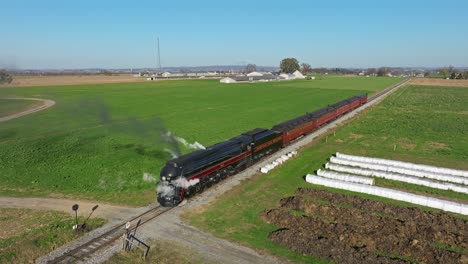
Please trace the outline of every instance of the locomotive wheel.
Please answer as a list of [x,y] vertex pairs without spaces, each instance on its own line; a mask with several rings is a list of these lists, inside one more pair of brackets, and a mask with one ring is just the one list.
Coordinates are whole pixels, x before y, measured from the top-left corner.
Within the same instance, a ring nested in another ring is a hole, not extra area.
[[193,185],[195,192],[196,193],[197,193],[201,191],[202,190],[202,186],[201,183],[197,183],[194,187]]
[[224,179],[228,177],[229,176],[228,171],[227,169],[223,169],[221,172],[221,176],[223,180]]
[[220,181],[221,179],[220,175],[218,174],[220,173],[215,173],[213,176],[213,181],[216,183]]
[[224,180],[225,178],[226,180],[226,176],[223,176],[223,173],[219,172],[218,173],[217,171],[216,176],[219,180],[220,181]]
[[235,174],[236,172],[236,170],[231,166],[229,166],[227,170],[228,170],[228,176],[231,176]]
[[196,190],[192,187],[194,186],[191,186],[187,188],[185,192],[185,196],[188,198],[194,195],[195,191]]

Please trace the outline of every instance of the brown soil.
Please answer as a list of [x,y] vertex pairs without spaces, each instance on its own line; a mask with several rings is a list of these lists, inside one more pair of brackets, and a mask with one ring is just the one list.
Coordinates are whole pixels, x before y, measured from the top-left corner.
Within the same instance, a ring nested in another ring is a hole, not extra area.
[[364,199],[359,197],[339,194],[321,190],[307,189],[299,189],[294,196],[281,199],[280,208],[266,211],[261,215],[262,219],[281,228],[268,235],[270,239],[287,247],[291,250],[303,254],[316,256],[339,263],[404,263],[408,262],[431,263],[468,263],[468,221],[442,213],[434,212],[426,212],[416,208],[401,207]]
[[397,141],[398,142],[398,146],[403,149],[408,150],[413,150],[417,145],[415,143],[411,142],[411,140],[407,138],[402,138]]
[[134,77],[131,75],[113,75],[109,76],[105,75],[66,75],[64,76],[15,76],[13,82],[7,85],[0,85],[0,87],[8,87],[31,86],[42,86],[65,85],[88,84],[111,83],[138,82],[146,81],[146,79],[141,77]]
[[428,142],[427,145],[430,148],[437,150],[450,150],[450,149],[446,144],[438,142]]
[[416,85],[421,85],[440,86],[463,87],[468,87],[468,80],[449,80],[437,78],[412,78],[409,83],[409,84]]
[[350,138],[355,139],[359,139],[363,137],[363,135],[352,133],[350,133]]

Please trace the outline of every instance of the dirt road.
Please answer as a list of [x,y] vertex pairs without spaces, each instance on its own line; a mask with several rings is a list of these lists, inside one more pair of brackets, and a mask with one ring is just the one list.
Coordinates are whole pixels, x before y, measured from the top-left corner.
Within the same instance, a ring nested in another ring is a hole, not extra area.
[[113,83],[141,82],[146,81],[146,78],[138,77],[134,77],[128,74],[126,75],[75,75],[53,76],[15,76],[13,82],[10,84],[4,85],[0,85],[0,88],[6,88],[32,86],[44,86],[67,85],[92,84]]
[[95,202],[62,199],[46,198],[28,198],[6,197],[0,197],[0,208],[19,208],[41,210],[47,210],[68,212],[74,216],[74,213],[71,208],[75,204],[79,205],[78,215],[87,216],[95,205],[100,205],[93,214],[93,217],[102,218],[106,219],[110,222],[114,223],[123,221],[127,219],[132,215],[144,210],[146,208],[130,208],[126,207],[103,204]]
[[1,99],[18,100],[28,100],[39,101],[43,103],[42,105],[32,108],[13,114],[4,117],[0,117],[0,122],[4,122],[13,119],[30,114],[44,110],[51,107],[55,105],[55,101],[47,99],[35,98],[3,98]]

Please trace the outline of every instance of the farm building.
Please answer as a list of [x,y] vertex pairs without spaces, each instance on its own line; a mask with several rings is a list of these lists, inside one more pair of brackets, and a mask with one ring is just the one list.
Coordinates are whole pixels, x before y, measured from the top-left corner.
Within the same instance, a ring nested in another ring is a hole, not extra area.
[[256,71],[249,73],[246,75],[250,77],[257,76],[263,76],[263,74],[259,72],[254,72]]
[[237,81],[235,80],[234,79],[230,77],[227,77],[222,79],[221,78],[220,83],[234,83]]
[[268,76],[273,74],[270,72],[258,72],[254,71],[254,72],[249,73],[246,75],[250,77],[253,76]]
[[170,77],[171,75],[171,73],[169,72],[165,72],[160,75],[163,77]]
[[297,70],[293,73],[292,74],[295,78],[296,79],[305,79],[305,76],[299,71]]
[[265,74],[261,76],[245,76],[227,77],[220,80],[220,83],[226,83],[245,82],[262,82],[268,81],[279,80],[279,76],[276,76],[272,74]]

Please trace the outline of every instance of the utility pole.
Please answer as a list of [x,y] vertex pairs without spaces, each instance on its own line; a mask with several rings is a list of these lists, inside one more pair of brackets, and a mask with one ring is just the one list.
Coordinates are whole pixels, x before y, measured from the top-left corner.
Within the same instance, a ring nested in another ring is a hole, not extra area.
[[160,52],[159,37],[157,37],[157,67],[159,72],[161,72],[161,67],[160,56]]

